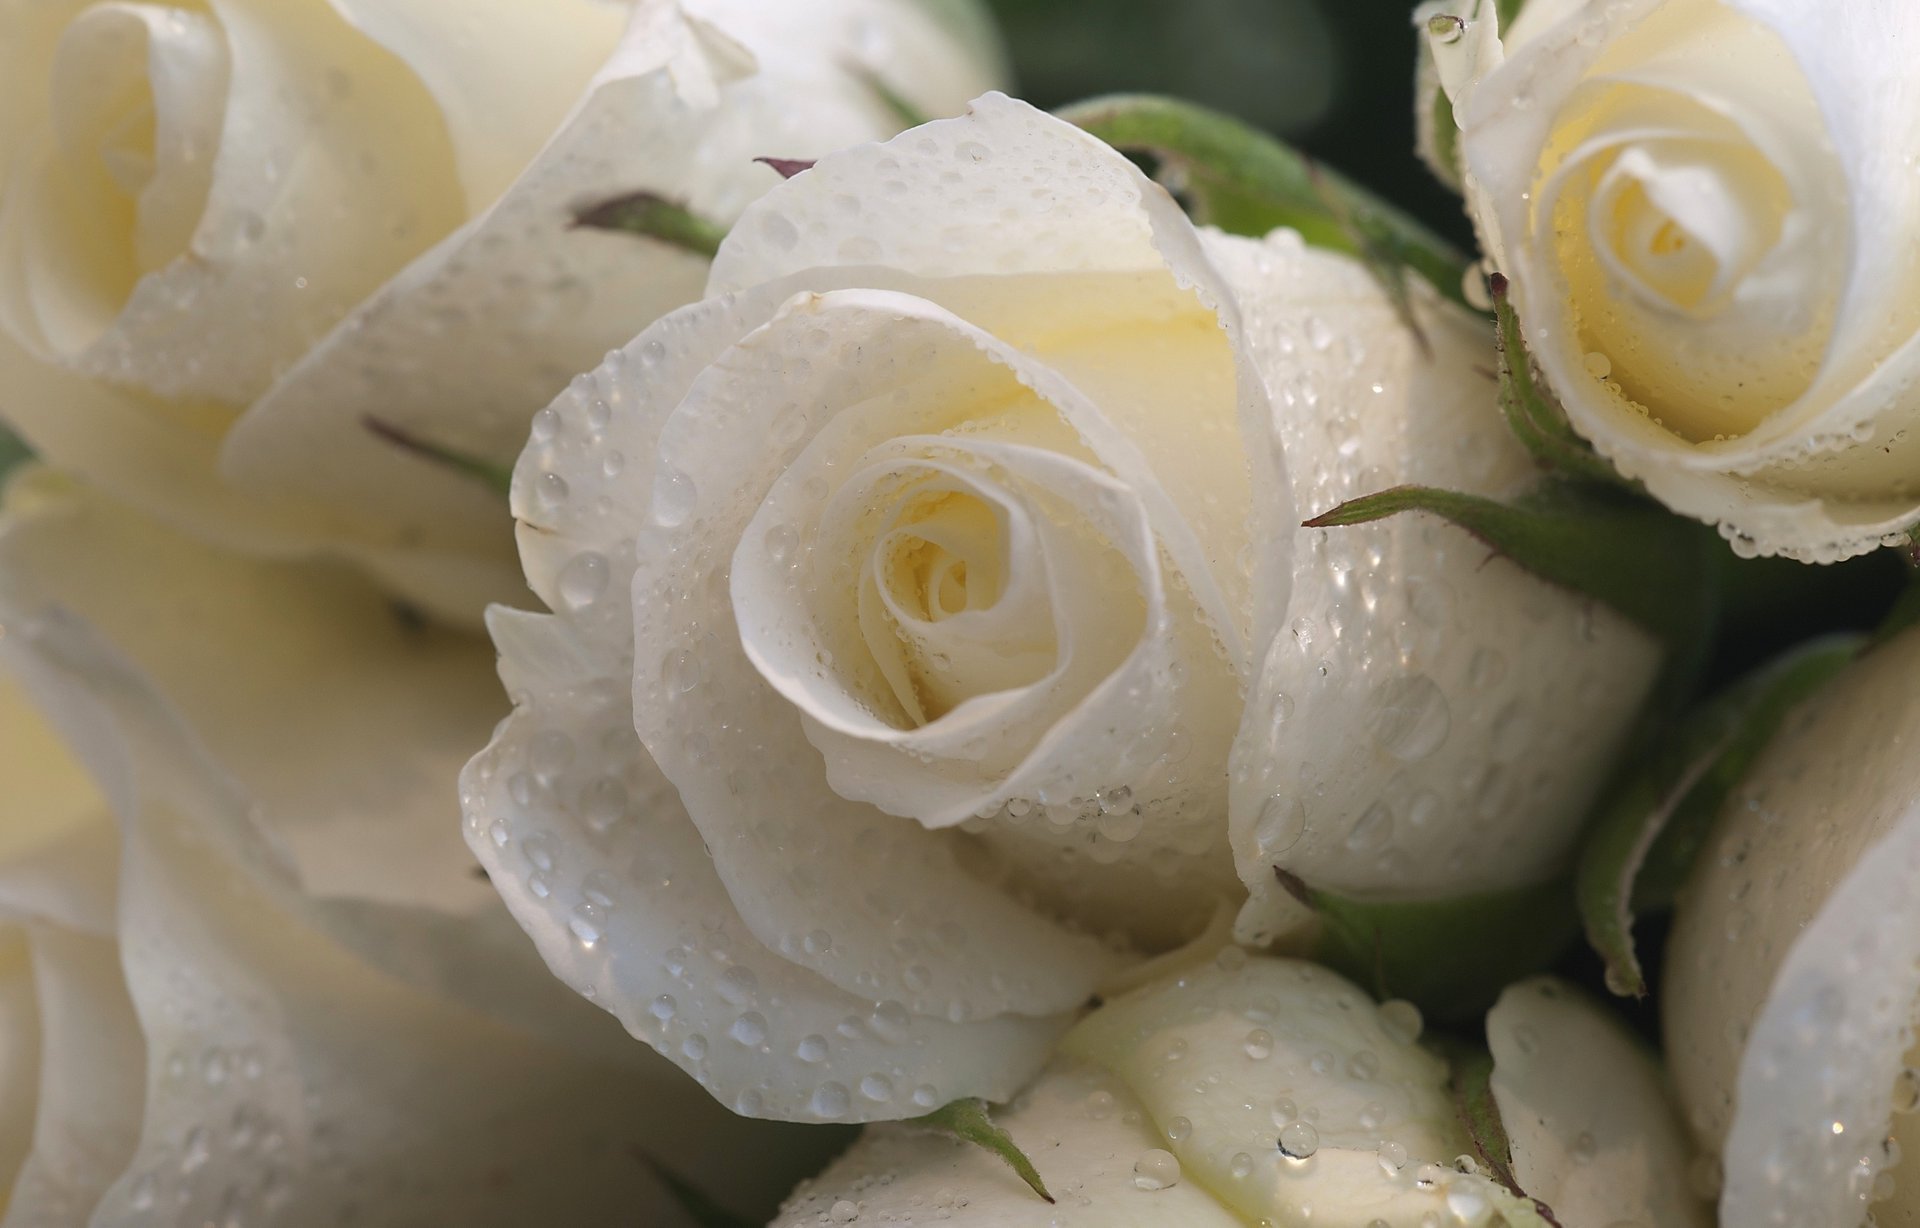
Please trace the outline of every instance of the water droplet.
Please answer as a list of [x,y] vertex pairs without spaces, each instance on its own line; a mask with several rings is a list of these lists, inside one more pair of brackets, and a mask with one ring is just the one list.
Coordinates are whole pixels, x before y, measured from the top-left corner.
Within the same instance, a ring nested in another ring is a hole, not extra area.
[[859,1210],[857,1205],[850,1201],[842,1199],[834,1202],[828,1211],[828,1217],[831,1222],[838,1223],[853,1223],[859,1218]]
[[1178,1159],[1172,1153],[1161,1149],[1152,1149],[1142,1154],[1133,1167],[1134,1183],[1137,1188],[1153,1191],[1169,1188],[1178,1183],[1182,1174]]
[[1446,741],[1450,727],[1450,715],[1447,702],[1439,687],[1426,674],[1416,674],[1393,677],[1375,689],[1372,696],[1373,713],[1368,723],[1373,737],[1382,750],[1397,759],[1408,762],[1420,760],[1438,750]]
[[570,493],[570,488],[566,480],[556,473],[547,472],[539,475],[535,481],[535,496],[540,505],[547,510],[556,509],[565,503]]
[[1254,1029],[1247,1034],[1243,1046],[1244,1051],[1249,1058],[1255,1060],[1264,1060],[1272,1055],[1274,1044],[1272,1034],[1264,1029]]
[[1418,1007],[1411,1002],[1400,999],[1391,999],[1380,1004],[1378,1009],[1381,1022],[1388,1034],[1401,1042],[1410,1044],[1416,1041],[1423,1031],[1423,1017]]
[[801,1039],[795,1050],[795,1054],[802,1062],[815,1063],[825,1060],[829,1051],[829,1044],[825,1038],[817,1034],[809,1034]]
[[852,1100],[847,1088],[839,1082],[822,1083],[811,1096],[810,1107],[815,1116],[828,1120],[836,1120],[846,1115]]
[[606,558],[597,552],[585,551],[572,558],[562,570],[557,581],[560,600],[567,609],[576,612],[593,604],[604,594],[609,581],[610,569]]
[[692,691],[700,682],[701,670],[698,660],[690,651],[680,650],[669,655],[663,664],[662,680],[673,693],[684,693]]
[[1345,842],[1347,848],[1355,852],[1373,852],[1385,847],[1391,840],[1393,832],[1393,816],[1390,808],[1383,802],[1376,802],[1363,813],[1350,831]]
[[1262,857],[1272,857],[1290,849],[1303,837],[1307,824],[1307,812],[1303,803],[1280,794],[1275,794],[1267,799],[1256,821],[1254,833],[1259,853]]
[[1279,1133],[1278,1142],[1279,1150],[1290,1159],[1301,1161],[1311,1158],[1318,1150],[1320,1141],[1317,1129],[1306,1121],[1295,1121],[1282,1128]]
[[1377,1151],[1378,1162],[1383,1172],[1390,1177],[1397,1175],[1409,1162],[1409,1154],[1403,1145],[1393,1141],[1385,1141],[1380,1144]]
[[1192,1133],[1192,1122],[1184,1116],[1175,1116],[1167,1123],[1166,1132],[1170,1140],[1178,1142],[1187,1138]]
[[874,1073],[863,1077],[860,1083],[860,1093],[866,1099],[877,1102],[885,1102],[893,1098],[894,1090],[891,1080],[882,1074]]
[[692,516],[698,501],[698,491],[691,477],[682,472],[672,471],[655,487],[652,510],[654,521],[664,527],[672,528],[682,525]]
[[747,1012],[737,1017],[729,1029],[729,1036],[739,1044],[750,1047],[756,1047],[765,1042],[769,1030],[766,1018],[757,1012]]
[[1254,1162],[1251,1156],[1244,1152],[1234,1154],[1230,1162],[1229,1171],[1231,1176],[1237,1180],[1244,1180],[1253,1172]]
[[762,215],[760,222],[761,233],[770,245],[780,251],[790,251],[796,246],[800,238],[799,231],[792,221],[778,213],[770,212]]

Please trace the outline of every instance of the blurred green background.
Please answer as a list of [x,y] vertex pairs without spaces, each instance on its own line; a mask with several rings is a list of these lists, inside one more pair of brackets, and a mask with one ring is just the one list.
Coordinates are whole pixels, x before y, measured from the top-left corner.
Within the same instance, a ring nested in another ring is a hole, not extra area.
[[1052,107],[1110,91],[1143,91],[1176,95],[1226,111],[1268,129],[1415,213],[1465,247],[1471,235],[1457,198],[1437,183],[1413,153],[1412,86],[1416,34],[1409,18],[1414,0],[989,0],[1003,24],[1021,94],[1039,106]]

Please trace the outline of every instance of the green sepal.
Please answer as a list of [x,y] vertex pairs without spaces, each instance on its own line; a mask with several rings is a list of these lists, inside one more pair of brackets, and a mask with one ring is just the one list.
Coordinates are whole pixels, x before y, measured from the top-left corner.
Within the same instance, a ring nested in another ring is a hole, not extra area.
[[512,467],[466,454],[425,441],[398,427],[372,416],[363,419],[363,425],[376,436],[404,450],[453,470],[486,485],[504,499],[511,493]]
[[34,454],[30,446],[21,438],[3,424],[0,424],[0,480],[4,479],[11,471],[34,459]]
[[1588,941],[1605,962],[1607,987],[1620,996],[1641,997],[1648,991],[1632,934],[1635,915],[1669,907],[1700,851],[1723,804],[1790,711],[1860,654],[1865,637],[1844,634],[1813,641],[1746,677],[1665,728],[1666,738],[1641,741],[1647,750],[1613,786],[1586,835],[1576,870],[1576,891]]
[[1486,1173],[1512,1197],[1519,1206],[1504,1208],[1513,1224],[1516,1210],[1520,1221],[1561,1227],[1551,1208],[1522,1189],[1514,1173],[1511,1142],[1490,1085],[1495,1062],[1485,1046],[1437,1036],[1428,1042],[1449,1064],[1449,1091],[1460,1123]]
[[1310,244],[1352,255],[1368,266],[1407,316],[1407,272],[1422,276],[1446,297],[1467,306],[1463,284],[1468,265],[1466,257],[1416,220],[1346,178],[1236,118],[1187,102],[1149,95],[1111,95],[1068,106],[1058,115],[1121,150],[1149,154],[1181,180],[1196,220],[1238,235],[1260,237],[1279,227],[1292,227]]
[[864,85],[903,129],[915,128],[931,121],[932,117],[890,84],[876,71],[858,63],[848,62],[843,65],[846,72]]
[[1495,303],[1499,385],[1498,402],[1511,432],[1543,467],[1571,478],[1640,491],[1639,484],[1626,480],[1575,431],[1556,397],[1543,385],[1526,349],[1518,317],[1509,299],[1507,278],[1495,272],[1489,279],[1489,288]]
[[1717,612],[1716,558],[1723,548],[1712,529],[1613,491],[1551,479],[1509,505],[1483,496],[1419,486],[1400,486],[1349,501],[1304,522],[1305,527],[1355,526],[1411,510],[1436,514],[1461,527],[1539,577],[1608,605],[1670,646],[1686,647],[1699,643]]
[[1037,1195],[1050,1204],[1057,1201],[1048,1191],[1037,1170],[1007,1131],[992,1122],[986,1102],[976,1097],[951,1102],[922,1117],[910,1119],[908,1123],[948,1133],[961,1140],[979,1146],[1002,1159]]
[[1276,866],[1279,882],[1318,917],[1319,925],[1312,955],[1382,999],[1399,997],[1415,1003],[1427,1017],[1443,1023],[1471,1019],[1484,1012],[1508,983],[1548,968],[1579,934],[1578,920],[1565,879],[1522,888],[1430,901],[1359,901],[1312,887]]
[[574,217],[574,227],[614,231],[652,239],[710,259],[716,254],[729,229],[694,213],[685,206],[650,191],[643,190],[617,196],[577,210]]
[[651,1157],[636,1150],[633,1154],[660,1182],[698,1228],[756,1228],[752,1222],[727,1209],[675,1172]]

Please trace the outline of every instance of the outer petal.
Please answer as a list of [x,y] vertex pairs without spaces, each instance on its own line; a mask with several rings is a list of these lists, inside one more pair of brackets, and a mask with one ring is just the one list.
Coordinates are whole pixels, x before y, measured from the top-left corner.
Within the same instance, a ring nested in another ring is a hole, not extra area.
[[141,1132],[142,1088],[147,1079],[148,1051],[126,984],[115,942],[42,923],[29,928],[41,1048],[31,1151],[15,1178],[3,1225],[7,1228],[46,1228],[83,1223],[132,1158]]
[[[1316,887],[1367,898],[1435,898],[1539,883],[1559,872],[1604,773],[1658,667],[1658,647],[1623,617],[1492,556],[1465,531],[1429,518],[1404,515],[1373,526],[1296,532],[1293,596],[1283,626],[1267,644],[1235,747],[1231,820],[1236,861],[1253,898],[1239,924],[1243,939],[1266,939],[1290,924],[1295,912],[1272,872],[1278,863]],[[1431,355],[1401,323],[1385,293],[1351,260],[1306,250],[1295,235],[1282,231],[1262,243],[1209,234],[1208,250],[1236,290],[1249,338],[1273,397],[1274,420],[1305,516],[1401,483],[1422,483],[1504,498],[1525,490],[1538,475],[1495,411],[1490,338],[1482,324],[1428,298],[1416,306]]]
[[462,778],[470,841],[501,893],[557,975],[702,1082],[718,1099],[744,1115],[795,1120],[863,1120],[918,1116],[956,1097],[1006,1098],[1040,1065],[1068,1019],[1010,1016],[960,1022],[911,1014],[894,995],[848,993],[790,959],[808,941],[818,950],[833,944],[824,931],[789,950],[767,948],[742,920],[679,797],[634,736],[632,705],[622,681],[604,676],[604,662],[557,617],[499,611],[492,622],[516,710]]
[[1623,1222],[1671,1228],[1706,1228],[1712,1215],[1689,1186],[1690,1142],[1672,1108],[1662,1071],[1639,1041],[1578,990],[1547,977],[1510,986],[1487,1017],[1487,1040],[1495,1062],[1490,1086],[1511,1146],[1514,1176],[1527,1193],[1549,1205],[1565,1228],[1603,1228]]
[[1135,1092],[1186,1172],[1249,1221],[1366,1228],[1379,1220],[1412,1225],[1426,1215],[1485,1220],[1497,1198],[1488,1179],[1440,1166],[1469,1148],[1447,1089],[1447,1065],[1395,1026],[1366,995],[1327,969],[1299,961],[1250,958],[1231,947],[1214,960],[1118,998],[1084,1020],[1066,1040],[1063,1051],[1111,1069]]
[[[1920,872],[1920,781],[1912,748],[1920,723],[1912,698],[1920,667],[1920,636],[1910,632],[1872,651],[1792,716],[1726,807],[1685,891],[1669,946],[1664,1011],[1669,1057],[1688,1119],[1706,1147],[1720,1149],[1725,1176],[1720,1222],[1728,1228],[1775,1225],[1821,1228],[1855,1225],[1887,1190],[1882,1174],[1894,1161],[1882,1144],[1890,1132],[1920,985],[1920,907],[1911,886]],[[1913,1199],[1895,1171],[1896,1211]]]
[[[1124,1083],[1098,1067],[1063,1058],[1055,1061],[1012,1105],[994,1116],[1037,1167],[1058,1205],[1042,1202],[995,1157],[975,1146],[908,1125],[874,1126],[840,1161],[796,1190],[772,1228],[807,1228],[820,1223],[871,1221],[891,1225],[951,1224],[956,1228],[1173,1228],[1242,1228],[1246,1222],[1221,1205],[1200,1183],[1167,1166],[1163,1140]],[[1138,1183],[1141,1172],[1148,1174],[1148,1188]],[[1177,1183],[1150,1189],[1170,1177]]]
[[45,73],[55,58],[33,40],[60,34],[82,4],[61,4],[59,19],[12,17],[27,24],[23,72],[10,72],[10,107],[21,107],[0,223],[1,313],[9,330],[38,359],[168,396],[246,403],[353,303],[463,216],[441,118],[430,96],[406,68],[341,20],[327,5],[290,0],[216,0],[211,6],[228,50],[228,79],[211,184],[188,251],[144,277],[127,268],[115,288],[102,282],[88,320],[55,326],[51,306],[70,271],[40,264],[40,255],[69,242],[77,260],[95,260],[89,249],[121,243],[114,217],[92,217],[83,205],[107,188],[75,186],[80,202],[61,199],[65,163],[54,162]]
[[381,442],[364,428],[369,415],[461,452],[506,460],[524,445],[529,420],[566,382],[668,310],[698,298],[706,262],[654,241],[569,228],[575,206],[641,188],[684,202],[701,215],[725,222],[778,180],[755,156],[808,157],[892,132],[898,124],[852,67],[869,63],[931,113],[947,112],[993,81],[994,70],[906,0],[814,0],[773,5],[736,0],[646,0],[635,8],[621,46],[552,140],[488,210],[408,268],[333,331],[242,420],[227,448],[225,471],[249,491],[294,490],[343,508],[370,505],[435,541],[465,541],[471,524],[489,524],[483,495],[467,480]]
[[619,40],[622,17],[618,7],[587,0],[559,0],[535,6],[500,0],[328,0],[341,16],[401,61],[431,93],[446,126],[470,215],[489,206],[547,143]]
[[636,1149],[700,1182],[703,1161],[748,1141],[724,1137],[732,1122],[664,1067],[631,1065],[547,1041],[436,994],[430,981],[389,977],[334,940],[338,911],[304,896],[250,825],[247,803],[140,678],[76,623],[8,614],[0,655],[87,762],[121,819],[125,839],[120,925],[130,989],[152,1061],[138,1152],[93,1215],[98,1224],[145,1223],[156,1205],[196,1221],[241,1216],[266,1224],[331,1221],[370,1201],[392,1223],[521,1223],[550,1214],[575,1222],[673,1221],[674,1204],[632,1152]]
[[471,860],[457,833],[457,800],[448,789],[472,745],[482,740],[502,711],[485,643],[407,621],[376,589],[334,565],[267,562],[207,549],[45,473],[16,480],[7,498],[12,514],[0,535],[0,574],[19,600],[53,602],[84,615],[154,678],[263,809],[264,817],[291,851],[307,887],[322,895],[346,895],[474,913],[491,904],[491,892],[471,875]]

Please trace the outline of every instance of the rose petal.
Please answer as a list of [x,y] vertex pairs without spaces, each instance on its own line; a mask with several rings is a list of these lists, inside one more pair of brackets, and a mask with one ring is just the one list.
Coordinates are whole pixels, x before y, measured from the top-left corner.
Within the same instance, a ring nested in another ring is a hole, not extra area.
[[1549,1205],[1562,1225],[1608,1225],[1624,1222],[1705,1228],[1711,1214],[1689,1186],[1691,1147],[1671,1104],[1663,1076],[1651,1053],[1600,1007],[1571,986],[1548,978],[1536,978],[1510,986],[1487,1016],[1486,1033],[1495,1066],[1489,1083],[1511,1148],[1514,1177],[1528,1194]]
[[[742,922],[679,798],[634,736],[628,692],[562,618],[500,611],[492,619],[505,679],[517,709],[463,777],[470,843],[557,976],[609,1010],[739,1113],[797,1120],[860,1120],[919,1115],[951,1099],[979,1095],[1005,1099],[1042,1061],[1066,1019],[1008,1016],[960,1023],[910,1014],[899,1001],[848,993],[762,943]],[[822,929],[802,942],[823,950],[838,940]]]
[[[961,869],[950,841],[915,824],[894,822],[836,793],[803,728],[746,655],[729,649],[737,637],[725,568],[758,503],[809,436],[846,407],[902,391],[911,401],[931,390],[965,399],[984,377],[1007,378],[981,351],[1008,365],[1018,359],[930,305],[896,294],[846,291],[801,299],[703,373],[666,421],[660,438],[652,524],[638,537],[635,578],[635,719],[643,742],[680,792],[743,916],[761,939],[851,992],[897,996],[916,1012],[976,1019],[1010,1010],[1042,1015],[1070,1009],[1087,995],[1109,959],[1092,941],[1060,929]],[[823,409],[787,449],[764,447],[786,405]],[[785,360],[798,334],[813,330],[828,339],[811,377]],[[819,928],[834,936],[830,949],[809,953],[802,939]],[[826,890],[829,872],[865,883],[865,891]],[[778,818],[752,802],[778,798]],[[918,964],[901,951],[925,953]]]
[[1469,1149],[1448,1094],[1446,1064],[1389,1024],[1372,1000],[1330,970],[1299,961],[1247,957],[1235,947],[1213,961],[1110,1002],[1078,1025],[1062,1045],[1065,1052],[1116,1072],[1140,1099],[1188,1175],[1248,1219],[1360,1228],[1379,1218],[1412,1224],[1424,1213],[1448,1214],[1450,1195],[1489,1207],[1488,1179],[1434,1167]]
[[[861,286],[910,289],[1017,346],[1028,339],[1045,348],[1049,362],[1111,417],[1133,447],[1124,459],[1103,449],[1101,458],[1135,489],[1164,495],[1171,507],[1155,507],[1155,526],[1236,662],[1244,661],[1243,640],[1263,593],[1286,574],[1262,552],[1243,560],[1247,542],[1276,540],[1270,530],[1285,521],[1284,471],[1262,433],[1266,402],[1236,343],[1234,308],[1176,203],[1114,150],[1073,126],[999,94],[987,94],[960,119],[925,125],[889,143],[839,151],[748,208],[714,262],[710,296],[811,270],[858,271]],[[1102,280],[1121,301],[1104,308],[1081,287]],[[978,184],[967,210],[952,208],[956,183]],[[1184,414],[1165,411],[1169,402],[1190,407]],[[867,203],[877,182],[883,199]]]
[[[993,1117],[1035,1163],[1055,1200],[1104,1228],[1241,1228],[1243,1221],[1216,1201],[1200,1183],[1165,1166],[1164,1142],[1123,1082],[1097,1067],[1061,1057],[1011,1105]],[[772,1228],[802,1228],[847,1217],[843,1206],[854,1207],[859,1219],[900,1226],[921,1224],[992,1225],[996,1228],[1052,1228],[1061,1223],[1061,1207],[1042,1201],[997,1158],[980,1148],[922,1128],[905,1124],[871,1127],[846,1155],[795,1191]],[[1175,1183],[1161,1188],[1137,1184],[1141,1171],[1154,1183],[1172,1178]]]
[[[1366,898],[1429,899],[1541,883],[1563,869],[1582,819],[1659,663],[1658,645],[1619,614],[1531,575],[1456,527],[1419,515],[1357,528],[1298,530],[1293,598],[1249,698],[1234,755],[1231,823],[1236,857],[1252,898],[1239,924],[1243,937],[1264,939],[1299,924],[1299,912],[1272,872],[1276,863],[1320,889]],[[1391,300],[1357,263],[1306,249],[1284,232],[1261,242],[1209,235],[1208,251],[1238,291],[1251,345],[1272,384],[1276,423],[1302,508],[1309,514],[1409,481],[1508,499],[1529,487],[1538,473],[1494,410],[1490,339],[1483,324],[1430,298],[1415,297],[1432,356],[1398,320]]]
[[26,935],[15,932],[0,934],[0,1039],[0,1115],[0,1181],[11,1187],[31,1146],[40,1078],[39,1011]]
[[457,800],[446,787],[502,711],[486,644],[469,637],[408,624],[377,589],[332,565],[269,562],[215,551],[155,526],[98,497],[36,477],[32,484],[16,482],[9,501],[14,511],[0,537],[0,573],[18,601],[59,604],[85,617],[160,684],[221,762],[262,806],[263,819],[288,846],[308,888],[319,894],[365,897],[471,914],[491,905],[491,892],[471,875],[471,859],[457,833]]
[[[432,980],[387,975],[335,940],[342,911],[304,896],[249,822],[248,804],[138,676],[71,619],[22,617],[9,610],[0,656],[96,775],[120,816],[125,838],[120,919],[122,956],[148,1052],[169,1062],[150,1084],[139,1150],[95,1213],[104,1223],[132,1219],[159,1202],[192,1219],[263,1215],[296,1205],[302,1214],[337,1219],[371,1198],[399,1221],[436,1221],[449,1211],[469,1223],[524,1223],[537,1215],[672,1214],[673,1203],[635,1151],[718,1190],[707,1162],[755,1143],[701,1093],[650,1058],[641,1066],[547,1039],[443,997]],[[755,1190],[735,1176],[722,1201],[750,1202]],[[423,951],[435,942],[425,931],[393,933]],[[752,1178],[777,1189],[779,1174],[757,1170]],[[122,1104],[128,1079],[110,1084]]]
[[1704,1145],[1721,1149],[1725,1178],[1720,1221],[1732,1228],[1769,1224],[1853,1224],[1876,1194],[1875,1176],[1892,1163],[1880,1144],[1892,1128],[1895,1082],[1902,1076],[1920,978],[1920,924],[1911,885],[1920,869],[1920,815],[1910,741],[1913,681],[1920,673],[1920,637],[1910,633],[1875,649],[1791,716],[1726,806],[1682,896],[1668,950],[1664,1015],[1669,1058],[1688,1118]]
[[[21,34],[24,71],[8,71],[9,109],[20,109],[6,160],[18,177],[0,217],[1,314],[17,340],[44,360],[166,396],[246,403],[346,309],[462,216],[439,110],[413,75],[320,4],[289,6],[261,0],[217,0],[213,5],[228,65],[180,63],[184,48],[216,45],[174,34],[157,7],[116,7],[168,32],[153,43],[154,101],[184,106],[184,89],[216,70],[226,74],[218,150],[194,147],[194,157],[213,160],[212,177],[188,253],[145,276],[124,262],[93,277],[88,326],[48,328],[38,323],[55,294],[71,294],[75,265],[54,269],[38,262],[61,241],[124,250],[123,225],[97,213],[109,188],[68,182],[93,164],[90,148],[53,162],[52,136],[78,98],[43,91],[54,36],[90,39],[117,33],[95,21],[36,20]],[[96,209],[66,207],[62,191]],[[161,144],[157,154],[187,154]]]
[[363,425],[369,415],[461,453],[506,460],[525,444],[529,418],[581,372],[667,311],[698,298],[706,263],[693,254],[633,236],[570,229],[575,208],[620,193],[651,189],[723,224],[779,180],[755,156],[807,157],[887,134],[898,124],[848,66],[884,44],[888,74],[900,73],[907,94],[934,111],[950,110],[992,79],[992,70],[914,8],[888,0],[820,0],[771,6],[727,0],[639,5],[619,49],[573,114],[494,205],[387,284],[324,339],[235,428],[224,460],[227,475],[250,491],[294,490],[339,507],[378,506],[386,517],[436,541],[465,542],[473,524],[493,525],[471,481],[374,438]]
[[48,925],[29,929],[40,1041],[39,1084],[33,1108],[33,1145],[13,1181],[6,1222],[20,1225],[83,1223],[135,1153],[141,1130],[142,1092],[147,1080],[147,1052],[114,941]]
[[430,92],[448,129],[470,215],[485,209],[518,176],[574,108],[589,80],[618,43],[623,17],[618,8],[588,0],[559,0],[532,7],[504,0],[328,0],[347,21],[405,64]]

